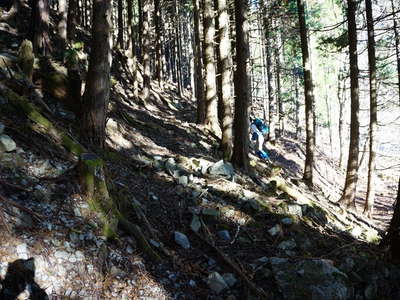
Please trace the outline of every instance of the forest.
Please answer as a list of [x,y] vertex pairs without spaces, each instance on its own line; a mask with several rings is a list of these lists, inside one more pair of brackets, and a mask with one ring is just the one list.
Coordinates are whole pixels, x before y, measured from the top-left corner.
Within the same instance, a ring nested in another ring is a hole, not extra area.
[[395,0],[64,0],[0,0],[0,299],[212,299],[216,300],[263,299],[400,299],[400,49],[400,2]]

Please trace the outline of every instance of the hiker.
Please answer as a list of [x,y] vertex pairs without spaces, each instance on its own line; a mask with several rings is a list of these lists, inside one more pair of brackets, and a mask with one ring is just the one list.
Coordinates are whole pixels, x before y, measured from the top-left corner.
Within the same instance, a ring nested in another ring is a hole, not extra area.
[[250,133],[251,131],[251,141],[255,142],[257,156],[261,158],[262,159],[268,159],[269,155],[264,151],[263,152],[264,136],[269,132],[269,128],[261,119],[257,118],[251,122]]

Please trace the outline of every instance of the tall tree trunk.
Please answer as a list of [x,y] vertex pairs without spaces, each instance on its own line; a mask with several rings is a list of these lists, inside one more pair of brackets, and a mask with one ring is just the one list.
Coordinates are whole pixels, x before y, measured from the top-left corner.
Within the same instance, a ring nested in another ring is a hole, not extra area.
[[138,54],[138,60],[140,63],[144,63],[142,62],[143,56],[143,30],[144,32],[143,24],[144,20],[143,19],[143,13],[144,15],[143,8],[144,4],[143,1],[149,1],[147,0],[138,0],[138,40],[138,47],[140,50]]
[[110,90],[110,81],[111,51],[111,28],[112,30],[111,17],[112,9],[111,0],[93,0],[93,18],[91,50],[83,106],[83,113],[81,129],[81,138],[95,149],[104,149],[105,143],[105,127],[107,108],[109,100]]
[[249,159],[248,155],[249,151],[249,84],[247,62],[249,57],[248,22],[248,5],[247,0],[235,0],[235,21],[236,43],[236,69],[234,81],[235,99],[234,131],[234,145],[232,161],[235,165],[241,168],[245,171],[248,171],[249,167]]
[[283,126],[284,128],[283,119],[283,104],[281,86],[281,53],[280,49],[283,49],[283,46],[281,44],[281,36],[280,38],[281,32],[276,34],[280,37],[278,38],[277,39],[277,43],[275,49],[275,57],[276,77],[277,107],[277,116],[278,120],[279,128],[277,135],[277,137],[279,137],[283,135]]
[[392,255],[392,258],[397,261],[400,261],[400,179],[399,177],[398,190],[397,197],[395,203],[394,212],[388,229],[386,234],[381,243],[383,245],[387,245],[387,243],[390,247],[390,251]]
[[155,78],[158,82],[160,87],[162,87],[163,74],[162,69],[163,71],[162,62],[162,46],[163,38],[162,40],[163,33],[162,35],[161,16],[161,11],[160,0],[155,0],[154,2],[155,18],[155,29],[157,37],[156,38],[156,47],[155,51],[156,59],[155,58],[156,63]]
[[127,42],[126,49],[130,50],[129,51],[129,56],[133,57],[135,55],[134,42],[134,35],[133,16],[133,0],[127,0]]
[[206,88],[205,86],[206,98],[206,111],[204,123],[209,130],[214,134],[219,135],[220,131],[218,119],[217,107],[216,70],[215,59],[214,40],[215,32],[214,13],[213,0],[204,0],[204,43],[205,49],[204,54],[205,76]]
[[355,15],[357,2],[354,0],[348,0],[348,8],[347,10],[348,26],[349,52],[350,56],[351,102],[351,114],[350,137],[349,153],[346,174],[345,185],[342,196],[339,202],[344,204],[348,207],[356,208],[355,200],[358,177],[358,166],[359,144],[359,85],[358,78],[359,72],[358,68],[357,45],[357,32]]
[[[68,10],[67,29],[67,37],[69,42],[72,43],[75,41],[76,30],[77,22],[77,12],[78,6],[77,1],[79,0],[69,0],[68,3]],[[93,20],[91,18],[92,22],[93,24]]]
[[398,30],[398,26],[395,11],[394,1],[392,0],[391,0],[391,4],[393,16],[393,26],[395,41],[395,47],[397,64],[398,82],[399,94],[398,92],[399,100],[399,106],[400,104],[400,36]]
[[295,115],[296,133],[296,138],[299,138],[301,133],[300,122],[300,106],[299,91],[299,87],[298,83],[297,76],[295,73],[293,77],[294,82],[295,92],[295,109],[296,117]]
[[221,96],[220,100],[222,105],[222,133],[221,148],[223,152],[223,156],[224,160],[229,161],[232,155],[233,148],[232,139],[232,124],[233,120],[231,102],[232,95],[231,94],[231,76],[232,62],[230,52],[231,54],[231,48],[229,36],[229,20],[228,9],[226,0],[217,0],[219,33],[219,57],[221,69]]
[[364,214],[367,214],[369,218],[372,218],[375,193],[376,160],[377,130],[377,91],[376,68],[375,41],[374,33],[373,14],[371,0],[365,0],[367,21],[368,37],[368,48],[369,70],[370,92],[370,113],[369,136],[370,137],[369,150],[368,177],[366,202],[364,209]]
[[64,52],[66,48],[67,42],[67,0],[59,0],[59,19],[60,17],[58,24],[58,34],[61,40],[61,51]]
[[269,122],[269,129],[268,138],[270,142],[274,142],[276,138],[275,136],[276,132],[276,122],[277,124],[276,115],[276,102],[274,97],[273,84],[272,86],[273,78],[272,66],[271,51],[271,39],[270,17],[265,6],[264,2],[261,2],[263,14],[264,16],[263,20],[263,24],[265,32],[265,42],[266,62],[266,66],[268,89],[268,106],[269,116],[268,115]]
[[307,29],[305,17],[305,13],[304,0],[297,0],[297,4],[300,28],[300,32],[302,53],[304,76],[305,111],[306,133],[306,156],[303,179],[309,187],[313,187],[313,170],[314,162],[315,140],[315,136],[313,110],[313,104],[314,100],[313,87],[310,58],[308,44]]
[[195,88],[194,86],[196,101],[197,99],[197,105],[196,122],[199,124],[203,123],[205,119],[205,113],[204,90],[203,74],[202,69],[203,69],[202,54],[202,49],[200,37],[201,30],[200,13],[199,0],[193,0],[193,9],[194,13],[193,17],[194,23],[194,46],[195,68]]
[[51,49],[50,41],[49,36],[49,5],[48,0],[30,0],[31,11],[31,15],[30,38],[33,45],[33,49],[35,54],[47,55]]
[[[344,140],[343,136],[344,118],[344,113],[345,95],[346,85],[344,76],[342,76],[339,72],[338,79],[338,90],[339,112],[338,128],[339,138],[339,168],[342,169],[343,167]],[[343,88],[341,88],[341,83],[343,80]]]
[[117,43],[120,49],[124,49],[124,45],[123,22],[123,0],[118,0],[118,30]]
[[151,22],[151,0],[143,0],[143,30],[142,39],[143,39],[142,43],[143,51],[142,49],[143,61],[143,84],[142,95],[141,93],[142,98],[145,103],[147,102],[150,94],[151,71],[150,60],[150,56]]

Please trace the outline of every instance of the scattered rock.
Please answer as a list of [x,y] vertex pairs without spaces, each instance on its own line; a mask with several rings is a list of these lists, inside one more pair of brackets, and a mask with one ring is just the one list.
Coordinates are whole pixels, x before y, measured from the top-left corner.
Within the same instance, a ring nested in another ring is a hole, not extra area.
[[271,236],[275,236],[281,233],[282,233],[282,228],[280,224],[278,224],[274,226],[268,230],[268,232]]
[[279,249],[284,250],[291,250],[295,248],[297,246],[295,241],[291,239],[291,240],[282,241],[278,246]]
[[13,139],[9,137],[9,136],[5,134],[1,134],[0,137],[0,152],[10,152],[15,150],[16,148],[16,144]]
[[284,218],[281,220],[282,225],[283,224],[289,226],[293,224],[293,222],[292,218],[288,217]]
[[16,251],[18,255],[19,258],[24,259],[28,259],[28,254],[29,254],[27,245],[24,243],[22,244],[21,244],[16,247]]
[[217,232],[218,237],[222,239],[223,240],[230,241],[231,239],[231,238],[230,234],[228,230],[222,230]]
[[296,263],[285,261],[278,263],[271,264],[274,276],[278,286],[285,299],[314,299],[339,300],[348,298],[348,289],[346,285],[347,276],[325,260],[304,260]]
[[196,215],[194,215],[191,222],[190,227],[194,232],[198,232],[201,227],[201,225],[200,218]]
[[232,178],[234,175],[234,169],[231,163],[220,160],[211,166],[208,170],[209,174],[214,175],[219,175],[226,176],[230,178]]
[[237,280],[234,274],[232,273],[226,273],[222,275],[223,278],[225,282],[229,287],[233,287],[236,284]]
[[188,185],[189,181],[189,180],[188,176],[184,175],[182,177],[181,175],[178,179],[178,183],[184,186]]
[[302,217],[303,213],[302,215],[302,207],[300,205],[294,204],[289,204],[287,207],[288,213],[292,215],[299,216],[297,217]]
[[185,249],[189,249],[190,247],[190,243],[186,235],[180,232],[176,231],[175,231],[174,235],[175,239],[175,242],[179,245]]
[[224,290],[228,288],[228,286],[223,277],[217,272],[213,272],[208,276],[207,283],[211,290],[212,290],[216,293],[219,294]]

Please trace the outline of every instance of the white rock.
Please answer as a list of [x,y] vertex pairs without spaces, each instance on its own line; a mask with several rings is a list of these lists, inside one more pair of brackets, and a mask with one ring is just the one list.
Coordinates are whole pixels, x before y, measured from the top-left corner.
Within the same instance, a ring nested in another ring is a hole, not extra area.
[[2,134],[0,136],[0,151],[10,152],[16,149],[16,144],[13,139],[11,139],[8,135]]
[[228,286],[221,275],[217,272],[213,272],[208,276],[207,283],[210,288],[216,293],[218,294],[222,292],[224,290],[228,288]]

